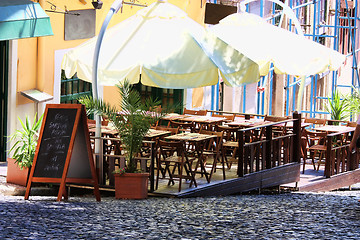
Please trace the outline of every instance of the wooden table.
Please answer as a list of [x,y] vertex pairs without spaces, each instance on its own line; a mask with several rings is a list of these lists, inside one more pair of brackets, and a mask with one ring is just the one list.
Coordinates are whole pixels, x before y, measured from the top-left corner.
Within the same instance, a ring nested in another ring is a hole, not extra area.
[[[104,153],[103,158],[104,163],[108,158],[109,160],[109,166],[107,170],[102,167],[99,167],[99,171],[107,171],[109,178],[109,182],[111,186],[114,182],[112,173],[115,169],[115,158],[121,155],[120,139],[118,136],[119,132],[116,128],[108,126],[101,126],[101,136],[103,136],[102,140],[103,144],[102,145],[103,149],[104,150],[100,151]],[[144,140],[148,140],[150,141],[160,137],[165,136],[172,133],[168,131],[149,129],[148,133],[145,135]],[[140,160],[141,169],[146,170],[147,160],[145,157],[152,161],[151,164],[152,166],[150,170],[152,171],[155,164],[154,161],[153,156],[145,156]],[[155,150],[151,149],[152,147],[151,143],[143,149],[142,155],[145,152],[152,153],[152,151],[156,151],[157,146],[155,142]],[[94,125],[89,125],[89,133],[94,136],[96,129]],[[153,171],[150,175],[150,179],[152,187],[151,188],[153,191],[153,180],[154,176]],[[124,167],[124,162],[120,161],[120,167]],[[105,178],[100,181],[105,182]],[[105,164],[103,163],[98,166],[102,166]],[[153,155],[156,157],[156,154]],[[111,157],[114,159],[110,159]]]
[[[209,135],[205,134],[193,133],[183,132],[185,133],[182,133],[165,137],[166,140],[178,141],[189,142],[187,143],[192,143],[195,145],[195,149],[198,160],[197,162],[194,170],[195,174],[198,173],[205,176],[206,179],[208,183],[210,182],[210,178],[209,177],[210,173],[207,172],[205,167],[204,160],[203,151],[204,153],[204,146],[208,140],[212,139],[213,138],[217,136],[213,135]],[[197,169],[200,165],[200,172],[197,172]]]
[[226,118],[220,117],[202,116],[189,116],[180,120],[187,121],[191,121],[196,123],[205,124],[217,124],[228,121],[228,119]]
[[191,115],[183,115],[174,113],[171,113],[167,114],[160,119],[163,120],[168,120],[166,121],[173,120],[178,120],[183,119],[189,117],[191,117]]
[[235,121],[226,123],[226,125],[227,125],[231,127],[252,127],[261,125],[267,123],[269,123],[269,121],[265,121],[262,119],[248,119],[250,120],[244,119],[240,119]]
[[320,126],[313,128],[314,130],[319,131],[324,131],[330,133],[342,132],[347,133],[354,131],[355,131],[355,127],[342,126],[336,125],[323,125],[325,126]]
[[[312,125],[312,123],[309,123],[301,122],[301,126],[300,124],[301,129],[303,129]],[[288,128],[293,128],[294,121],[289,121],[291,122],[287,122],[285,127]],[[283,123],[281,124],[275,125],[278,126],[282,126],[285,124]]]
[[[159,137],[170,134],[172,133],[169,131],[157,130],[153,129],[149,129],[148,133],[144,137],[150,139],[154,138]],[[101,134],[104,135],[108,135],[115,136],[119,133],[117,129],[109,126],[101,126]],[[96,130],[96,128],[92,126],[89,126],[89,132],[90,134],[94,134]]]
[[170,131],[158,130],[153,129],[149,129],[148,133],[145,136],[146,139],[153,140],[156,138],[163,137],[163,136],[170,135],[171,133]]
[[[191,122],[195,123],[196,127],[196,129],[205,129],[210,130],[214,129],[211,127],[223,123],[221,122],[226,122],[229,120],[226,118],[220,117],[202,116],[188,116],[188,117],[180,119],[178,120],[180,121]],[[203,127],[204,125],[205,127],[205,128]]]

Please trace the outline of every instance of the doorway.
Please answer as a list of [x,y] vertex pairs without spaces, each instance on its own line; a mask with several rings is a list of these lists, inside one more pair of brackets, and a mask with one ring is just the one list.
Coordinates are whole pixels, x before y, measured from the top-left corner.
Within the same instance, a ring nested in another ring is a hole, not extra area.
[[7,132],[7,116],[8,96],[8,63],[9,59],[8,55],[9,51],[9,41],[0,41],[0,162],[5,162],[6,160],[6,154]]

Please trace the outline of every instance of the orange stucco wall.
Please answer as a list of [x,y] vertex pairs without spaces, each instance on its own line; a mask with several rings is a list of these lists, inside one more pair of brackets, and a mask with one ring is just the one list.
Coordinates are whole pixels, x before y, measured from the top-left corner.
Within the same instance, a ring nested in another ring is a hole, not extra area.
[[[56,50],[66,49],[75,47],[89,39],[64,41],[64,14],[58,13],[47,12],[50,19],[54,35],[39,38],[23,39],[19,40],[18,45],[18,61],[17,92],[34,88],[36,88],[52,95],[54,84],[54,55]],[[203,23],[205,8],[205,1],[197,0],[168,0],[168,2],[177,6],[186,11],[191,18],[200,23]],[[84,0],[87,2],[84,6],[79,0],[50,0],[51,3],[57,6],[57,11],[62,11],[66,7],[69,11],[74,10],[93,9],[91,2],[93,0]],[[131,16],[143,7],[124,5],[122,11],[120,10],[118,14],[114,15],[108,27],[110,27]],[[114,0],[103,0],[103,6],[101,10],[96,10],[96,33],[97,35],[105,18]],[[104,100],[107,101],[106,96],[114,96],[117,90],[112,87],[104,87]],[[51,5],[48,1],[40,0],[39,2],[44,10],[50,10]],[[30,102],[26,98],[18,94],[17,103],[18,105]],[[139,0],[135,3],[149,5],[156,0]],[[131,3],[131,0],[126,1]]]

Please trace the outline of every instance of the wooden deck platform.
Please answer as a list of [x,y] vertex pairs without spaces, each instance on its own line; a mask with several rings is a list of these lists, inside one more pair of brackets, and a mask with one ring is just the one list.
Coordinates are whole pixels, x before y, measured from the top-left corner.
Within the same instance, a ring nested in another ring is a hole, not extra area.
[[341,188],[346,188],[360,182],[360,169],[336,175],[330,178],[326,178],[324,175],[324,167],[322,166],[319,171],[314,170],[312,164],[307,164],[304,174],[302,172],[302,164],[297,163],[293,163],[256,173],[252,173],[240,178],[236,177],[236,166],[226,172],[227,179],[223,181],[219,170],[214,176],[214,180],[208,184],[204,178],[197,178],[198,186],[189,188],[189,184],[183,184],[183,188],[181,192],[178,192],[178,184],[176,181],[174,186],[168,186],[166,181],[159,181],[159,189],[155,191],[152,195],[157,196],[176,197],[180,198],[185,197],[196,197],[229,195],[241,193],[259,189],[270,188],[279,186],[293,191],[310,192],[322,192],[334,190]]

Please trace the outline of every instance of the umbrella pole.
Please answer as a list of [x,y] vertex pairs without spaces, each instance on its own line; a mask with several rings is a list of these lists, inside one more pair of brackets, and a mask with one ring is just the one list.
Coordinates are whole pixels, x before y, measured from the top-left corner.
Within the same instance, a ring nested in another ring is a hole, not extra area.
[[[108,25],[113,15],[119,11],[123,4],[123,0],[115,0],[112,5],[104,21],[98,36],[94,52],[93,62],[92,83],[92,90],[94,99],[99,99],[97,79],[98,75],[98,61],[100,49],[102,41],[104,35]],[[100,115],[96,114],[95,117],[96,122],[95,141],[95,148],[94,150],[95,156],[99,155],[99,162],[98,166],[100,171],[99,172],[99,183],[104,185],[103,172],[103,164],[102,143],[100,139],[101,135],[101,122]]]
[[301,113],[301,109],[302,105],[304,92],[305,82],[306,77],[304,76],[302,76],[301,79],[300,88],[298,94],[298,98],[297,107],[296,111],[299,113]]

